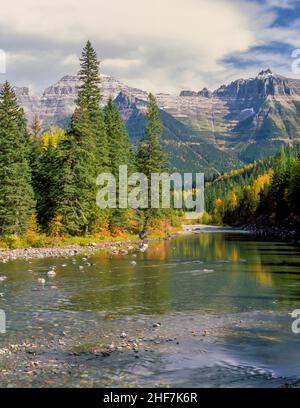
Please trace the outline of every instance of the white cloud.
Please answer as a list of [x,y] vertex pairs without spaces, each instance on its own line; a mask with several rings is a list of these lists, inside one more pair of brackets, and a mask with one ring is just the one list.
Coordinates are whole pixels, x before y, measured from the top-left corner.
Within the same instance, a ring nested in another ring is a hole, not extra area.
[[300,19],[293,21],[289,26],[285,27],[268,27],[264,29],[257,35],[259,39],[265,43],[275,42],[279,42],[287,44],[291,46],[298,47],[300,46]]
[[106,58],[108,59],[104,59],[102,63],[102,67],[108,71],[112,69],[129,70],[134,67],[139,67],[142,65],[142,61],[138,59],[132,59],[112,58]]
[[10,65],[11,64],[17,64],[28,63],[32,62],[33,63],[37,61],[38,61],[39,57],[38,55],[30,54],[32,53],[20,52],[7,52],[7,59]]
[[78,57],[75,53],[73,53],[66,56],[66,57],[62,59],[61,64],[65,66],[69,66],[73,68],[76,67],[78,67],[79,64]]
[[[31,52],[34,58],[44,58],[39,64],[45,68],[47,59],[53,64],[56,57],[56,64],[51,66],[51,71],[40,74],[43,82],[57,80],[54,75],[76,72],[78,65],[78,54],[83,44],[89,37],[95,45],[105,73],[114,75],[136,86],[144,86],[153,91],[171,91],[176,92],[182,88],[199,88],[205,85],[214,86],[232,74],[221,61],[228,55],[247,53],[251,47],[283,38],[298,44],[299,27],[294,27],[284,30],[280,28],[269,28],[277,16],[270,7],[279,4],[279,0],[268,0],[268,5],[246,0],[88,0],[82,2],[75,0],[12,0],[2,5],[0,17],[0,29],[6,26],[6,32],[18,38],[13,43],[17,53]],[[37,54],[35,42],[45,43],[45,53]],[[290,7],[292,0],[281,0],[282,7]],[[31,75],[28,71],[28,83],[32,80]]]

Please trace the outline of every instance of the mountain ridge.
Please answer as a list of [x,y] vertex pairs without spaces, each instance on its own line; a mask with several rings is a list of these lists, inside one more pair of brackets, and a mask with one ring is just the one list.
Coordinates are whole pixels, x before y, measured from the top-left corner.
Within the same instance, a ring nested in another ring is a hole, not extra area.
[[[211,91],[205,88],[200,91],[183,91],[177,96],[161,93],[156,95],[158,105],[162,112],[166,112],[171,117],[163,116],[169,124],[174,118],[173,129],[178,128],[178,132],[169,133],[169,143],[178,144],[176,133],[182,136],[181,144],[185,144],[188,151],[192,149],[195,154],[187,155],[192,160],[196,160],[203,150],[211,149],[218,158],[220,152],[228,158],[228,162],[232,162],[232,158],[236,157],[236,164],[253,161],[274,153],[282,144],[290,144],[300,139],[300,80],[288,78],[273,73],[269,68],[258,73],[256,77],[245,79],[238,79]],[[54,126],[67,127],[74,109],[79,83],[78,75],[66,75],[54,84],[46,88],[41,97],[31,94],[29,89],[25,87],[15,88],[19,103],[23,106],[29,122],[36,113],[40,116],[45,129]],[[102,106],[106,104],[109,96],[113,97],[115,101],[133,140],[137,143],[137,137],[143,137],[143,128],[135,129],[134,126],[142,126],[143,121],[139,119],[139,114],[143,115],[147,108],[147,92],[143,90],[129,86],[108,75],[101,75]],[[218,173],[225,170],[223,166],[215,166]],[[188,135],[188,140],[182,134]],[[183,131],[180,124],[185,126]],[[229,166],[225,165],[227,171]]]

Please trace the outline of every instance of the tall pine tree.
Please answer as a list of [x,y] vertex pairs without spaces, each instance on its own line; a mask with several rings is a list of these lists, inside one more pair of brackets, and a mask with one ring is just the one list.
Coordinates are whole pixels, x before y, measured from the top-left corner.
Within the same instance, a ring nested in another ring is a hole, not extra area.
[[18,106],[15,94],[9,83],[6,81],[1,90],[0,97],[0,234],[23,234],[28,228],[34,209],[34,196],[31,184],[31,174],[29,162],[30,142],[26,128],[26,122],[23,110]]
[[45,232],[49,232],[49,226],[56,214],[56,206],[58,193],[57,188],[60,176],[60,172],[57,146],[59,142],[65,139],[65,132],[55,127],[51,132],[47,132],[42,135],[39,140],[35,141],[31,162],[33,187],[35,192],[36,198],[37,217],[39,224]]
[[109,144],[109,153],[110,171],[115,177],[117,186],[117,208],[110,211],[109,228],[113,233],[115,229],[122,228],[120,229],[127,227],[129,219],[127,210],[119,208],[119,203],[118,199],[119,195],[119,166],[126,165],[128,168],[128,174],[132,173],[134,166],[134,155],[131,143],[122,118],[111,97],[110,97],[107,105],[104,110],[105,116],[105,120]]
[[127,132],[123,121],[120,114],[111,97],[110,97],[107,105],[104,109],[105,116],[105,120],[109,145],[109,156],[110,168],[113,175],[117,177],[119,174],[119,165],[126,165],[130,167],[133,165],[133,155],[132,146]]
[[76,108],[72,118],[70,131],[65,139],[58,144],[58,159],[60,163],[61,170],[57,186],[57,199],[56,213],[62,217],[63,231],[73,235],[90,233],[102,224],[105,214],[96,206],[96,179],[98,174],[106,170],[108,166],[108,146],[104,115],[99,105],[101,98],[99,87],[100,80],[99,71],[99,63],[95,52],[89,40],[84,49],[80,60],[81,66],[79,77],[81,82],[76,103]]
[[154,95],[150,94],[148,99],[149,103],[147,114],[147,124],[145,136],[138,146],[137,159],[138,170],[147,176],[148,182],[148,208],[140,211],[142,214],[142,228],[140,232],[141,238],[144,238],[148,233],[149,226],[151,222],[160,212],[156,209],[151,209],[151,173],[159,173],[166,171],[168,163],[167,161],[167,157],[160,144],[160,139],[162,128],[159,110]]
[[[85,130],[86,121],[88,121],[89,131],[96,144],[96,150],[95,152],[98,172],[101,172],[109,167],[108,152],[108,141],[103,112],[99,105],[102,99],[99,87],[100,85],[99,64],[96,53],[90,41],[87,41],[86,45],[83,50],[82,55],[80,59],[81,67],[78,75],[80,79],[81,83],[76,104],[77,106],[72,122],[72,129],[74,132],[78,131],[84,132]],[[84,112],[88,114],[88,117],[85,117]],[[83,129],[79,130],[82,125]]]

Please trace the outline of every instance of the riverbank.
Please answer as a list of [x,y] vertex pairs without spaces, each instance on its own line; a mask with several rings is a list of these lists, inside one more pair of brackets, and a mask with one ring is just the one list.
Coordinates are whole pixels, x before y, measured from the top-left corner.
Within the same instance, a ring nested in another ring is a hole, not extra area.
[[254,235],[260,238],[274,240],[278,240],[288,242],[300,242],[300,232],[294,224],[279,224],[272,226],[260,222],[244,225],[221,226],[211,225],[198,224],[192,225],[183,225],[183,234],[202,233],[213,233],[222,232],[229,233],[250,234]]
[[206,233],[223,233],[221,232],[230,233],[239,233],[243,234],[252,232],[245,229],[235,227],[212,225],[199,224],[195,224],[193,225],[183,225],[183,229],[182,234]]
[[107,252],[109,256],[120,255],[126,255],[131,252],[139,251],[143,250],[145,244],[153,242],[157,242],[171,239],[179,235],[183,235],[215,233],[227,233],[252,234],[266,238],[279,238],[282,240],[295,240],[295,231],[284,232],[279,228],[274,230],[260,229],[252,225],[242,228],[200,224],[182,225],[181,230],[175,229],[172,233],[165,236],[150,236],[148,239],[142,240],[135,236],[130,239],[119,239],[110,240],[106,238],[106,241],[91,242],[92,239],[87,240],[82,238],[81,241],[85,240],[90,243],[83,244],[65,245],[61,242],[59,246],[50,246],[38,248],[31,247],[15,249],[0,249],[0,262],[4,263],[19,259],[29,260],[34,259],[69,257],[75,256],[81,253],[86,253],[100,251]]
[[0,249],[0,262],[5,263],[12,260],[23,259],[41,259],[51,257],[69,257],[86,252],[105,251],[112,255],[126,255],[132,251],[139,250],[146,243],[171,239],[172,238],[178,235],[187,235],[197,233],[233,232],[246,233],[248,232],[235,228],[212,225],[196,224],[194,225],[182,225],[182,229],[173,229],[172,232],[164,236],[150,236],[149,238],[142,240],[135,236],[129,239],[119,239],[110,240],[107,237],[105,241],[91,242],[92,239],[87,240],[82,237],[82,241],[86,240],[86,244],[64,245],[62,240],[59,245],[57,245],[42,247],[33,247],[13,249]]
[[88,245],[71,245],[51,247],[37,248],[11,249],[0,249],[0,262],[6,263],[6,262],[19,259],[40,259],[52,257],[56,258],[61,257],[70,257],[82,253],[87,252],[104,251],[108,252],[110,256],[117,255],[127,255],[130,251],[143,250],[143,247],[146,243],[170,239],[176,235],[175,233],[164,237],[151,237],[145,240],[135,239],[115,241],[95,242]]
[[258,224],[250,225],[245,226],[245,230],[249,231],[259,237],[267,239],[278,239],[282,241],[299,242],[300,238],[300,231],[292,224],[288,226],[279,224],[274,226],[270,226],[266,225],[262,226]]

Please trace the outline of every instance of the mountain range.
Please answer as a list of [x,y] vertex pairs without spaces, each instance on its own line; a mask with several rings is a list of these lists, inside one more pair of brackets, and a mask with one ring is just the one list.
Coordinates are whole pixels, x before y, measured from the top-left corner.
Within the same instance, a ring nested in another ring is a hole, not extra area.
[[[199,91],[183,90],[178,96],[162,93],[155,95],[160,108],[163,127],[162,142],[169,154],[173,170],[178,170],[187,172],[204,171],[208,177],[220,173],[275,153],[281,145],[300,140],[300,80],[283,77],[268,69],[260,72],[255,78],[239,79],[227,85],[223,85],[213,92],[205,88]],[[19,103],[23,106],[29,121],[38,113],[45,129],[54,126],[67,127],[73,112],[79,81],[78,77],[68,75],[46,89],[41,96],[33,95],[27,87],[15,88]],[[109,95],[113,97],[125,123],[131,138],[135,144],[145,133],[145,114],[147,107],[147,92],[124,84],[113,77],[102,75],[101,80],[102,105],[106,105]]]

